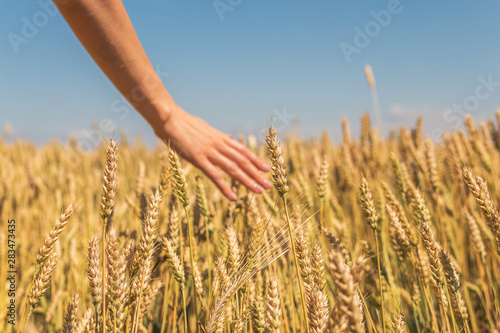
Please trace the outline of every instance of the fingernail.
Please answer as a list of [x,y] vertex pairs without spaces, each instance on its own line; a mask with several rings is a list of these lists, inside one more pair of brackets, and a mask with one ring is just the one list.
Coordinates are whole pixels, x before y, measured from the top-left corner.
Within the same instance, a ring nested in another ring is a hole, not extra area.
[[262,167],[264,171],[268,171],[270,170],[270,166],[266,163],[264,163],[263,162]]
[[236,194],[235,193],[231,193],[230,195],[229,193],[229,198],[231,201],[235,201],[237,198]]
[[266,188],[268,189],[272,187],[272,183],[267,179],[264,179],[263,183]]
[[255,188],[255,192],[258,193],[262,193],[264,189],[259,185],[256,185]]

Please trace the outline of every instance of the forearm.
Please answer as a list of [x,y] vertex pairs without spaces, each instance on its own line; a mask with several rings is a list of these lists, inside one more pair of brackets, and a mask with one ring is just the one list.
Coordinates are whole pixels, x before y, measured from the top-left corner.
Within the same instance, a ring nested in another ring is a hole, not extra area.
[[139,41],[121,0],[53,0],[56,5],[80,41],[98,65],[118,89],[151,125],[159,138],[168,142],[171,147],[205,173],[229,199],[236,200],[236,195],[217,168],[217,166],[248,188],[258,193],[271,186],[270,182],[262,176],[259,170],[268,171],[270,167],[246,147],[223,133],[213,128],[202,120],[187,113],[177,106],[154,70]]
[[141,45],[124,7],[121,0],[70,0],[60,4],[57,0],[53,1],[79,40],[97,64],[116,87],[143,116],[152,125],[166,122],[176,105],[155,71]]

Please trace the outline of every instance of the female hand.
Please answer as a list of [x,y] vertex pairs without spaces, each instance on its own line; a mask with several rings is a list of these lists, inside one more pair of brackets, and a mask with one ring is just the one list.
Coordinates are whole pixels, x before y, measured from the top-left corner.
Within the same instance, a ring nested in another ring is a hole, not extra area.
[[217,167],[223,170],[234,179],[256,193],[260,193],[265,189],[271,188],[272,184],[261,172],[270,170],[268,164],[258,157],[245,146],[209,125],[201,119],[189,114],[179,107],[175,106],[170,111],[167,120],[163,123],[153,126],[156,134],[160,138],[166,140],[175,151],[205,173],[216,185],[228,199],[235,200],[236,196]]

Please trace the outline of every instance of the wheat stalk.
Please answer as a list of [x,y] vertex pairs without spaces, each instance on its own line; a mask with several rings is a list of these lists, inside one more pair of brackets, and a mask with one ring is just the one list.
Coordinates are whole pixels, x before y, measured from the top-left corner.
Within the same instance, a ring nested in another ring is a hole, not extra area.
[[379,218],[372,198],[372,194],[366,178],[362,176],[360,188],[360,198],[362,210],[363,210],[369,226],[373,231],[375,239],[376,247],[376,255],[377,259],[378,275],[380,288],[381,310],[381,318],[383,331],[384,333],[386,329],[385,322],[385,311],[384,296],[382,284],[381,269],[381,257],[379,249],[378,228]]
[[[103,175],[103,194],[101,197],[101,217],[103,222],[102,225],[102,239],[101,252],[102,268],[101,272],[102,276],[102,292],[103,304],[106,304],[106,286],[107,282],[106,265],[106,257],[105,253],[106,249],[106,232],[109,218],[112,214],[114,205],[114,200],[116,193],[118,160],[117,147],[115,141],[111,139],[106,148],[106,160],[105,169]],[[103,307],[102,333],[106,333],[106,309]]]
[[[289,190],[286,174],[286,171],[283,154],[281,150],[281,145],[278,140],[277,135],[277,130],[270,125],[268,133],[266,136],[267,147],[271,161],[271,169],[273,172],[273,176],[274,184],[279,194],[282,199],[285,212],[285,215],[288,226],[290,240],[294,258],[297,278],[300,281],[301,274],[297,256],[294,236],[288,212],[288,206],[286,200],[286,194]],[[305,295],[302,284],[299,281],[299,288],[301,296],[302,309],[307,333],[309,333],[309,326],[307,322],[307,312]]]
[[185,300],[185,277],[184,268],[179,257],[175,251],[174,247],[169,239],[165,237],[161,237],[161,241],[165,252],[167,257],[167,260],[169,264],[174,277],[179,284],[180,285],[182,301],[183,305],[184,317],[184,331],[187,332],[187,316]]

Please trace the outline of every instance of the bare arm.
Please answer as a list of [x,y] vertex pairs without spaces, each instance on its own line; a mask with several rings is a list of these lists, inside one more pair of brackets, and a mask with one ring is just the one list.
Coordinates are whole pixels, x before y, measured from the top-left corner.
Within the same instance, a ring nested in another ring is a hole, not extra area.
[[141,45],[121,0],[53,0],[57,7],[82,44],[97,64],[117,88],[151,125],[157,136],[170,142],[172,147],[185,158],[205,173],[229,199],[235,200],[235,195],[216,167],[218,166],[236,180],[259,194],[264,188],[271,188],[271,183],[260,172],[269,170],[267,164],[238,142],[210,126],[202,120],[187,113],[176,104],[157,75]]

